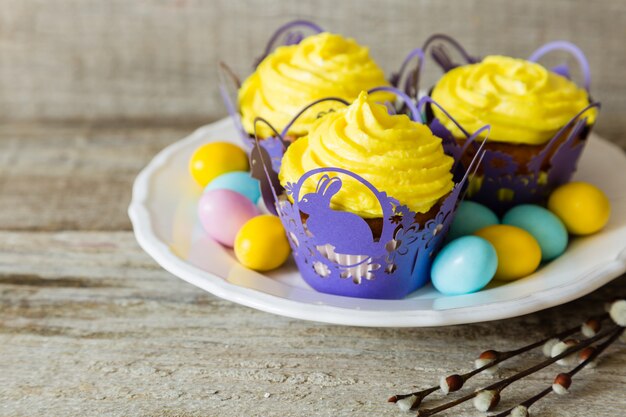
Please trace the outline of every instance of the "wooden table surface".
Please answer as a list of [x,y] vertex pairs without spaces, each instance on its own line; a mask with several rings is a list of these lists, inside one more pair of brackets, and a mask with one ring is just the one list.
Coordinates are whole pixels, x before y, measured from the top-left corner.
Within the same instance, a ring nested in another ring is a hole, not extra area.
[[[626,289],[626,276],[575,302],[522,317],[480,324],[424,329],[378,329],[330,326],[275,316],[215,298],[165,272],[136,244],[126,212],[134,176],[163,147],[189,133],[193,127],[164,127],[12,124],[0,127],[0,416],[8,416],[395,416],[402,415],[396,407],[385,402],[388,395],[435,383],[442,374],[470,369],[473,357],[486,348],[506,349],[520,346],[577,323],[602,309],[604,300]],[[596,370],[584,370],[574,382],[571,396],[551,395],[530,410],[541,416],[621,416],[626,412],[626,348],[618,342]],[[502,405],[512,405],[545,387],[559,370],[552,367],[506,389]],[[468,406],[443,415],[452,416],[481,415]],[[514,359],[503,372],[522,369],[529,362]],[[479,377],[471,386],[490,381],[489,377]]]

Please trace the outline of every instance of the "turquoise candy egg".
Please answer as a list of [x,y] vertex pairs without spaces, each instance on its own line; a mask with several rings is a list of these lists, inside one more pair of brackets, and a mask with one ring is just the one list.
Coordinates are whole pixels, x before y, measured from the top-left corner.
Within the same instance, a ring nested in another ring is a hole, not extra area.
[[237,192],[245,196],[252,202],[256,204],[260,196],[260,184],[258,180],[251,177],[249,172],[241,171],[233,171],[221,175],[212,180],[205,188],[204,192],[220,189],[226,189]]
[[448,242],[459,237],[471,235],[475,232],[485,227],[497,224],[499,224],[499,220],[495,213],[485,206],[471,201],[462,201],[459,205],[448,235]]
[[517,206],[508,211],[503,218],[503,224],[515,226],[525,230],[533,236],[537,241],[541,249],[542,261],[549,261],[561,255],[566,249],[568,242],[568,233],[562,221],[554,214],[548,210],[540,206],[527,204]]
[[494,247],[485,239],[475,236],[463,236],[447,244],[439,253],[432,264],[431,277],[434,287],[440,292],[447,295],[457,295],[475,292],[486,286],[494,276],[498,265],[497,255]]

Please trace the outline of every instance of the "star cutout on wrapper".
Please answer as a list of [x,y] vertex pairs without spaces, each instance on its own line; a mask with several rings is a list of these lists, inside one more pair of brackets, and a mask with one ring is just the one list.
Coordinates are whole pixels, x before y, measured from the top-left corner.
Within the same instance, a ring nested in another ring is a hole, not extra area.
[[288,196],[289,195],[293,195],[293,191],[295,186],[295,184],[291,182],[288,182],[284,187],[284,189]]
[[393,224],[399,224],[402,222],[403,216],[398,214],[393,214],[389,219],[389,221]]

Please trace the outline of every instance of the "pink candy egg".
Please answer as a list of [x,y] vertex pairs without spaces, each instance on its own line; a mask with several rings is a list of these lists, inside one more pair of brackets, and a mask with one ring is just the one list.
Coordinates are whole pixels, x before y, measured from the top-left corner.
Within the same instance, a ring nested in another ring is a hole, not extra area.
[[216,189],[204,193],[200,199],[198,207],[198,214],[201,224],[210,237],[222,244],[232,248],[237,234],[241,227],[250,219],[258,215],[260,210],[246,197],[234,191],[223,189]]

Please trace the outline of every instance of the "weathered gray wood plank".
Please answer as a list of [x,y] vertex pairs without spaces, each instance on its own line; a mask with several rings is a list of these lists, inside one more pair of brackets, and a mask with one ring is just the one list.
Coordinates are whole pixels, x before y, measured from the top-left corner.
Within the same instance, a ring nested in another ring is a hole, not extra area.
[[[179,280],[162,270],[135,243],[126,215],[133,177],[162,147],[192,131],[189,126],[151,127],[46,124],[20,125],[11,124],[0,127],[0,416],[86,415],[233,416],[396,416],[399,412],[384,400],[392,393],[431,384],[443,373],[468,369],[475,354],[487,348],[516,347],[577,322],[601,309],[603,300],[626,289],[626,277],[574,303],[523,317],[489,323],[433,329],[368,329],[322,325],[273,316],[218,299]],[[619,394],[626,388],[626,351],[616,346],[598,371],[584,371],[570,398],[551,398],[536,409],[545,416],[613,416],[626,405]],[[510,388],[505,404],[519,400],[550,381],[557,369],[550,369]],[[521,368],[525,362],[513,361],[507,372]],[[469,409],[448,415],[468,416],[476,414]]]
[[[421,44],[433,32],[447,32],[463,40],[469,50],[477,54],[501,53],[524,57],[545,41],[564,39],[578,43],[589,56],[594,77],[593,95],[605,105],[597,127],[600,134],[625,146],[626,77],[621,76],[626,65],[626,50],[623,41],[626,37],[626,3],[620,0],[593,2],[582,0],[529,0],[504,4],[497,0],[411,0],[382,3],[376,0],[298,2],[257,0],[248,1],[136,0],[80,0],[0,0],[0,118],[6,120],[22,119],[83,120],[188,120],[198,125],[225,114],[217,89],[216,62],[225,59],[242,75],[247,75],[254,58],[259,54],[273,29],[292,18],[312,18],[329,30],[352,36],[370,47],[374,56],[387,71],[395,70],[405,52]],[[432,83],[436,74],[430,66],[426,78]]]
[[[215,62],[223,58],[244,75],[273,28],[291,18],[305,17],[371,45],[374,56],[390,71],[399,63],[398,53],[421,43],[430,32],[446,31],[462,38],[470,50],[482,54],[494,51],[524,56],[542,42],[559,38],[575,41],[588,53],[594,75],[594,95],[605,103],[597,131],[625,147],[626,78],[619,76],[625,66],[626,4],[618,0],[601,2],[532,0],[504,5],[496,0],[377,2],[373,0],[301,2],[255,0],[247,2],[174,0],[154,1],[0,0],[0,285],[0,416],[124,416],[396,416],[400,413],[384,400],[392,393],[435,383],[442,373],[468,369],[475,354],[487,348],[512,348],[566,327],[600,310],[603,299],[626,291],[625,277],[580,300],[524,317],[488,323],[432,329],[368,329],[322,325],[273,316],[218,299],[179,280],[159,268],[134,242],[126,212],[134,176],[159,150],[199,126],[224,114],[216,88]],[[536,408],[537,415],[567,417],[616,416],[626,408],[626,351],[623,344],[614,347],[599,369],[582,373],[568,398],[551,397]],[[505,406],[549,384],[557,368],[532,376],[527,383],[513,385],[505,398]],[[446,415],[468,416],[477,414],[467,408]],[[513,360],[506,372],[521,368],[525,362]],[[436,74],[430,69],[426,78],[432,81]]]
[[130,199],[133,181],[136,175],[155,155],[159,150],[187,135],[194,129],[188,126],[156,127],[130,127],[122,125],[114,125],[106,128],[89,125],[74,127],[66,125],[22,125],[14,123],[0,126],[0,230],[130,230],[130,223],[126,212]]
[[[0,232],[0,416],[84,415],[235,416],[401,416],[395,407],[385,403],[388,394],[431,384],[444,372],[467,370],[474,355],[486,348],[512,348],[566,327],[602,309],[602,300],[626,288],[624,278],[582,299],[560,307],[514,319],[480,324],[429,329],[372,329],[323,325],[274,316],[217,299],[163,272],[135,243],[131,232]],[[599,416],[613,417],[624,408],[626,349],[615,347],[597,370],[584,372],[573,384],[573,395],[561,399],[554,395],[537,407],[537,415],[566,417]],[[548,384],[559,368],[552,368],[510,388],[503,404],[510,404]],[[469,416],[477,414],[467,408],[446,415]],[[513,361],[505,373],[523,367],[524,361]]]

